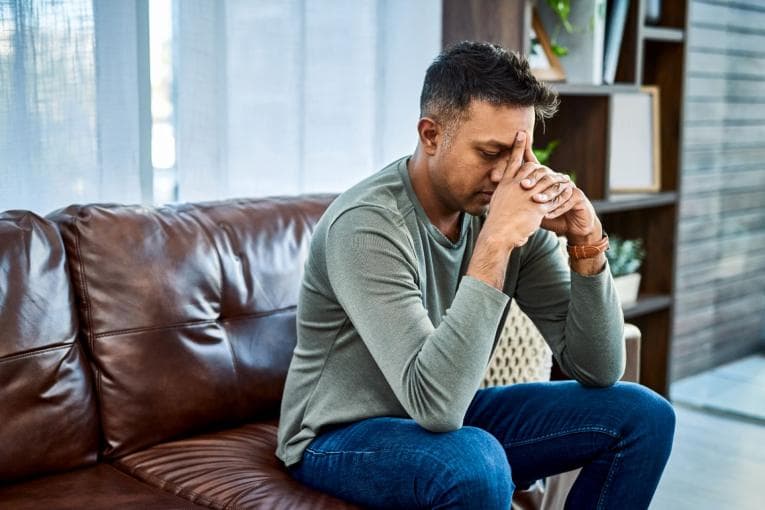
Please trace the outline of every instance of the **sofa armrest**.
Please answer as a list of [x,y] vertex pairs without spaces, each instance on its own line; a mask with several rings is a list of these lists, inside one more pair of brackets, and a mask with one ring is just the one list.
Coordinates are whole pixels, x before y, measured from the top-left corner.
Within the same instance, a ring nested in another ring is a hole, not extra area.
[[624,333],[626,349],[626,363],[625,372],[621,380],[639,383],[640,377],[640,364],[641,342],[641,332],[634,324],[625,323]]
[[[634,325],[629,323],[625,323],[624,334],[624,338],[626,350],[626,363],[625,372],[621,381],[639,382],[640,374],[641,331]],[[551,380],[565,380],[570,379],[560,368],[554,359],[551,371]]]

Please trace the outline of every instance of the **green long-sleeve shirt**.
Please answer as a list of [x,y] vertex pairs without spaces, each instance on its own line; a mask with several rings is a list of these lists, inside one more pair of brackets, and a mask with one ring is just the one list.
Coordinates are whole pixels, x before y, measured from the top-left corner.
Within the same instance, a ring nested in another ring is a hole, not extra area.
[[431,224],[412,189],[404,157],[340,195],[321,218],[314,233],[299,296],[297,319],[298,339],[285,384],[278,435],[277,456],[287,465],[297,464],[309,442],[328,426],[379,416],[411,417],[425,429],[437,432],[458,429],[485,373],[509,297],[514,297],[541,332],[564,371],[585,385],[612,385],[624,371],[623,317],[608,269],[590,277],[571,272],[552,233],[539,229],[524,246],[511,252],[503,292],[465,274],[483,219],[464,213],[458,241],[452,242]]

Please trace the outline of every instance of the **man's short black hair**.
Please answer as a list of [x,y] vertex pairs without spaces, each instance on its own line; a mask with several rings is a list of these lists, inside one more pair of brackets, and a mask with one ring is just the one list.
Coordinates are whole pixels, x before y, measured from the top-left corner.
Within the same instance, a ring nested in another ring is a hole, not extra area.
[[543,121],[557,113],[559,102],[557,94],[533,75],[528,62],[525,58],[498,45],[479,42],[463,41],[445,50],[435,59],[426,72],[420,100],[421,117],[427,116],[448,125],[465,118],[471,101],[478,100],[499,106],[524,107],[533,106],[537,120]]

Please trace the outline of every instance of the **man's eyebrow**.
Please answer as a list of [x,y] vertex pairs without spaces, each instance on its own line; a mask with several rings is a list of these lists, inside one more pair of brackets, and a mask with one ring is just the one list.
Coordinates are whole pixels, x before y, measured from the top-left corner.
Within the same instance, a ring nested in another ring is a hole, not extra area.
[[501,149],[502,150],[507,150],[512,148],[512,145],[509,145],[500,141],[492,139],[489,140],[479,141],[475,144],[484,146],[486,145],[490,145]]

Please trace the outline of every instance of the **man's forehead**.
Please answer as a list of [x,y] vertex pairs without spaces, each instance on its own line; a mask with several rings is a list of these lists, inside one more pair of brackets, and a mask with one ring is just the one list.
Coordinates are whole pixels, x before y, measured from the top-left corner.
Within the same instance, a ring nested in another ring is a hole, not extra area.
[[469,114],[463,123],[461,131],[465,134],[478,141],[500,145],[511,145],[517,132],[523,130],[533,135],[535,119],[534,108],[530,106],[526,107],[498,106],[482,101],[472,101],[469,110]]

